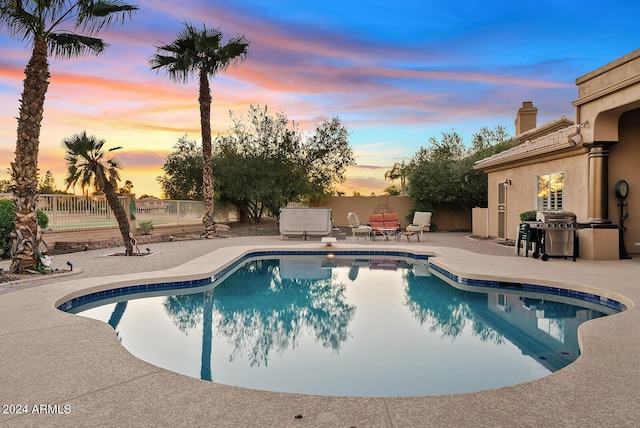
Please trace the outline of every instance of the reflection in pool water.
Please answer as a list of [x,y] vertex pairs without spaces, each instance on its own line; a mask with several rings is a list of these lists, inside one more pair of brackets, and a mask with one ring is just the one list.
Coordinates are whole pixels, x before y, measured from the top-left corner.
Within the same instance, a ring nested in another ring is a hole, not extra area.
[[457,289],[431,273],[425,260],[286,257],[272,259],[252,259],[215,285],[198,293],[138,298],[87,309],[82,315],[103,320],[114,327],[123,346],[139,358],[180,373],[221,383],[268,390],[329,395],[366,396],[399,396],[432,395],[474,391],[511,385],[542,377],[571,363],[578,355],[577,327],[582,322],[616,310],[566,297],[544,295],[512,288],[492,290],[488,293]]

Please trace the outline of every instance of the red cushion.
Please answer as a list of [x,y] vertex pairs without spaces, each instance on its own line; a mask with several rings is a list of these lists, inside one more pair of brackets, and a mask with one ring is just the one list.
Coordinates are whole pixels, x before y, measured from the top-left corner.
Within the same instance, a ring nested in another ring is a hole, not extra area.
[[371,214],[369,217],[369,224],[374,231],[381,228],[389,228],[394,229],[399,227],[398,219],[398,215],[395,213],[386,213],[382,214]]
[[386,221],[395,221],[397,224],[398,220],[398,215],[395,213],[385,213],[387,214],[383,214],[385,222]]

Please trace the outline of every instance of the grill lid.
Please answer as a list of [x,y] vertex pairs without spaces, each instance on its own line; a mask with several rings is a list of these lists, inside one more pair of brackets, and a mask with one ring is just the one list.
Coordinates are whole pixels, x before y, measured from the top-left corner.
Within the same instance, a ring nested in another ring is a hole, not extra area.
[[554,212],[546,211],[537,211],[537,220],[542,221],[546,223],[576,223],[576,217],[575,213],[567,211]]

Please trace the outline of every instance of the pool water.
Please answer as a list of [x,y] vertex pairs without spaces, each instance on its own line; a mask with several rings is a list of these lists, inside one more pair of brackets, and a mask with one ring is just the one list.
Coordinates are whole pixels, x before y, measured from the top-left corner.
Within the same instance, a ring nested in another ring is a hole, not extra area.
[[125,296],[122,300],[82,311],[80,315],[101,320],[113,326],[123,346],[136,356],[155,365],[186,375],[231,385],[275,391],[338,396],[412,396],[450,394],[490,389],[521,383],[545,376],[573,362],[579,355],[577,328],[583,322],[615,311],[606,307],[572,298],[522,291],[515,287],[473,291],[463,290],[428,269],[428,261],[398,258],[310,257],[278,257],[269,259],[251,259],[222,279],[194,294],[175,294],[149,297]]

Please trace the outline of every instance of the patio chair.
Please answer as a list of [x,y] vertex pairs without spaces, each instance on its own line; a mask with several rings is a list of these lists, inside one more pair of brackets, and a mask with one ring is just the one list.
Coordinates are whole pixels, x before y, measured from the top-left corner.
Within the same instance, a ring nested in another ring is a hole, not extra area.
[[353,212],[348,212],[348,219],[350,227],[351,227],[353,240],[355,240],[360,236],[364,237],[365,239],[370,237],[372,230],[370,226],[360,224],[358,216]]
[[538,258],[540,255],[540,250],[541,240],[538,229],[532,229],[528,223],[521,223],[518,228],[518,234],[516,242],[516,255],[520,256],[520,250],[524,247],[526,257],[527,257],[530,250],[534,258]]
[[416,211],[411,224],[407,226],[404,235],[407,236],[407,240],[410,241],[410,236],[415,235],[417,236],[418,242],[422,240],[424,232],[430,232],[430,225],[432,214],[431,212],[420,212]]

